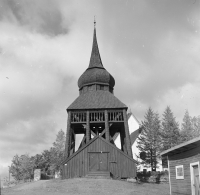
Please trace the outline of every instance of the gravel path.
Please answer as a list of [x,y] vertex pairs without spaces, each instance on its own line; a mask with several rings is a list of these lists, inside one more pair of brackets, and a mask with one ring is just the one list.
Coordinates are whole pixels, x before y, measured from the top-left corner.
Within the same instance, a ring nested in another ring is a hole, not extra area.
[[100,195],[98,194],[109,195],[113,194],[116,195],[169,195],[169,184],[152,184],[144,183],[140,184],[134,183],[130,183],[126,181],[122,181],[109,179],[98,179],[78,178],[75,179],[61,180],[43,180],[36,182],[27,183],[18,185],[14,187],[2,190],[2,195],[47,195],[45,194],[52,195],[81,195]]

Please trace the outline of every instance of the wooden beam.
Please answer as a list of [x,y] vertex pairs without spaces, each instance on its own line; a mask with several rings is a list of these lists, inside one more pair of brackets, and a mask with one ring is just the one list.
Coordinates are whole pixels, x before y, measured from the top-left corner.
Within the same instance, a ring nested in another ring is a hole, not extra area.
[[68,158],[70,149],[70,145],[69,141],[70,143],[71,128],[71,111],[68,112],[67,126],[66,139],[65,146],[65,150],[64,157],[65,159]]
[[91,129],[90,131],[90,126],[89,113],[90,115],[89,111],[87,111],[86,116],[86,143],[88,143],[91,138],[91,131],[90,133]]
[[91,130],[91,134],[95,137],[96,135],[97,134],[92,131],[94,130]]
[[106,140],[109,141],[110,139],[109,125],[108,116],[108,112],[109,111],[105,110],[105,132],[106,130],[105,134]]
[[105,128],[101,133],[100,135],[101,137],[105,134],[106,130]]
[[118,132],[116,132],[112,138],[113,141],[115,141],[120,133]]
[[112,136],[114,137],[111,137],[111,140],[115,141],[117,137],[120,133],[118,132],[114,132],[116,133]]
[[125,139],[126,143],[126,147],[129,157],[130,155],[133,159],[133,156],[131,146],[130,136],[128,122],[127,113],[125,109],[123,109],[123,113],[124,123],[125,133],[126,141]]

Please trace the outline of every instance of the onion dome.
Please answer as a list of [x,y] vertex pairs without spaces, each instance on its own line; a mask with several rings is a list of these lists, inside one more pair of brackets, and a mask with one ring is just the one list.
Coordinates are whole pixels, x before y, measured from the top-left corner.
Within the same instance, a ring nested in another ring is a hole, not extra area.
[[115,81],[111,74],[104,68],[102,63],[98,47],[96,35],[96,28],[94,28],[93,43],[93,44],[90,61],[89,66],[86,70],[80,77],[78,81],[78,84],[79,90],[82,90],[84,86],[89,86],[97,84],[98,85],[104,86],[108,86],[110,90],[111,91],[112,91],[115,84]]

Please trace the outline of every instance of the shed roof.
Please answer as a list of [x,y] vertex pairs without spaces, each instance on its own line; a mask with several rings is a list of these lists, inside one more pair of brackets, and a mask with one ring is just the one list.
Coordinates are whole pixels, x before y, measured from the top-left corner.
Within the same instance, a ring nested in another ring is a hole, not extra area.
[[173,155],[186,151],[190,150],[197,147],[198,146],[200,146],[200,137],[196,137],[198,138],[195,138],[186,142],[180,144],[169,149],[162,152],[161,153],[160,155],[163,156],[163,157],[169,155],[167,156]]
[[100,139],[106,143],[111,146],[125,156],[136,163],[138,163],[137,161],[129,156],[125,153],[119,149],[117,147],[106,140],[99,135],[97,135],[81,148],[78,150],[73,154],[63,161],[62,160],[61,164],[65,164],[66,163],[72,158],[75,156],[89,145],[95,141],[95,140]]
[[77,98],[75,100],[67,109],[68,110],[75,110],[92,109],[103,109],[122,108],[126,108],[127,110],[127,106],[123,103],[111,93],[108,91],[98,90],[100,91],[90,91],[86,93],[82,94]]

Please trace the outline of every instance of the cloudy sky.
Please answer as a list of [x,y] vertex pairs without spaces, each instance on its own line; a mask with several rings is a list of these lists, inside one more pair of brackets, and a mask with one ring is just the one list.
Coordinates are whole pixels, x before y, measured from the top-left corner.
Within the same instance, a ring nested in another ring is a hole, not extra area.
[[50,148],[56,137],[57,132],[61,129],[66,130],[67,113],[66,109],[78,95],[77,81],[79,77],[88,66],[92,47],[94,14],[96,16],[97,26],[97,38],[104,67],[114,76],[116,82],[115,89],[115,95],[130,108],[139,121],[143,120],[144,112],[151,106],[153,110],[162,114],[168,104],[171,108],[180,123],[187,108],[191,116],[200,116],[200,4],[200,0],[112,0],[108,1],[98,0],[0,0],[0,136],[0,171],[5,174],[14,155],[27,153],[34,155]]

